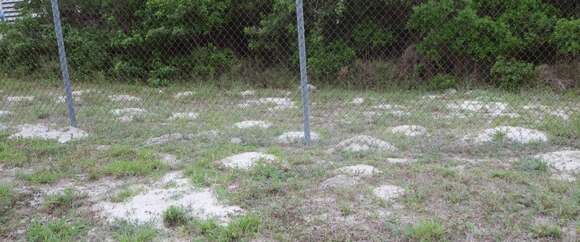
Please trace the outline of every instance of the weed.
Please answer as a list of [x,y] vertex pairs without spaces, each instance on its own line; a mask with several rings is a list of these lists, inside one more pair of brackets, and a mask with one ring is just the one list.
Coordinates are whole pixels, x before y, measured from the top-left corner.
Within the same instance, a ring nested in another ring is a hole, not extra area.
[[187,213],[185,209],[181,207],[171,206],[163,212],[163,221],[166,227],[174,227],[178,226],[185,225],[189,219]]
[[54,183],[60,179],[63,174],[57,171],[50,169],[47,169],[43,170],[37,171],[31,174],[20,174],[19,176],[26,181],[33,184],[50,184]]
[[157,236],[159,232],[154,226],[148,224],[142,225],[138,225],[124,221],[118,221],[113,227],[113,237],[116,241],[123,242],[146,242],[153,241]]
[[59,219],[43,223],[35,220],[31,223],[27,229],[26,233],[26,237],[27,241],[34,242],[69,242],[78,241],[82,235],[86,232],[86,227],[84,223],[78,222],[71,222],[64,219]]
[[214,220],[198,221],[194,220],[189,226],[191,231],[205,238],[210,241],[218,241],[222,242],[235,241],[251,238],[258,233],[260,225],[260,218],[255,215],[245,215],[234,220],[226,226],[221,226]]
[[533,232],[535,236],[535,238],[550,238],[557,239],[561,238],[561,229],[559,226],[555,225],[539,225],[533,228]]
[[[108,164],[103,167],[103,174],[110,175],[118,177],[135,176],[144,176],[149,175],[156,172],[159,172],[165,169],[165,167],[161,161],[154,156],[152,152],[146,151],[137,151],[136,153],[128,152],[129,153],[116,154],[121,156],[132,155],[136,155],[132,159],[122,160],[117,160],[112,162]],[[128,158],[127,156],[122,158]]]
[[549,166],[545,161],[538,159],[524,159],[516,163],[516,167],[520,170],[528,172],[530,172],[545,173],[549,171]]
[[406,229],[406,234],[411,240],[424,242],[431,241],[439,241],[443,240],[445,235],[445,231],[444,227],[440,223],[436,221],[431,219],[432,220],[424,220],[417,223],[411,226]]
[[79,198],[79,194],[72,189],[68,188],[61,193],[57,193],[50,195],[45,199],[44,204],[45,209],[51,212],[56,212],[61,213],[73,208],[76,206],[77,199]]
[[8,210],[9,211],[12,207],[14,203],[15,197],[15,195],[12,186],[5,184],[0,184],[0,217],[4,216]]

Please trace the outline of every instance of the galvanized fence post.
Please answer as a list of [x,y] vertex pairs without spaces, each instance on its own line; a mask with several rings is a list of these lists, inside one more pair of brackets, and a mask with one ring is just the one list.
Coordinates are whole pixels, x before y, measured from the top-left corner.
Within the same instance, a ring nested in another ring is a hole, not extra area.
[[54,24],[58,47],[59,57],[60,66],[62,74],[65,87],[65,91],[67,107],[68,114],[70,126],[77,127],[76,117],[73,104],[72,88],[71,85],[65,48],[64,44],[64,40],[61,22],[61,18],[60,13],[58,0],[51,0]]
[[296,0],[297,27],[299,48],[300,68],[301,89],[302,93],[303,109],[303,114],[304,120],[303,120],[305,144],[308,145],[311,143],[310,122],[310,109],[309,94],[310,90],[308,82],[307,67],[307,59],[305,37],[304,17],[303,8],[303,0]]

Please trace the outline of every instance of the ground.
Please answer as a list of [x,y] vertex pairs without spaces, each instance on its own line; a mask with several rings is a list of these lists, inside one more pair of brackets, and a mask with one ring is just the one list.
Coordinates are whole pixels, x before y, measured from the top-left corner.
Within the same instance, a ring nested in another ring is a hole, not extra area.
[[319,87],[312,94],[312,115],[313,143],[307,147],[301,143],[302,113],[299,91],[290,89],[259,89],[242,86],[225,88],[198,84],[181,84],[161,89],[115,83],[100,84],[82,83],[74,86],[78,129],[67,128],[67,116],[59,83],[4,80],[1,85],[0,134],[0,240],[9,241],[284,241],[578,241],[580,232],[580,157],[580,97],[535,90],[515,94],[492,90],[450,91],[438,93],[399,90],[369,91]]

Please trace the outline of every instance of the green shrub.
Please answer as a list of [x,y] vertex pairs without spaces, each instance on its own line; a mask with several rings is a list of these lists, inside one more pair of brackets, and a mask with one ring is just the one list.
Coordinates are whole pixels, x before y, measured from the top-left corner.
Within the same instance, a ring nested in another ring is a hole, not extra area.
[[439,74],[438,74],[430,80],[428,84],[428,88],[431,90],[445,90],[456,87],[457,83],[457,81],[455,77],[449,75]]
[[571,20],[565,19],[560,19],[556,24],[555,29],[552,35],[552,39],[553,43],[557,46],[560,53],[574,55],[580,54],[580,19],[575,19]]
[[514,60],[507,60],[501,56],[496,62],[491,69],[491,76],[496,86],[509,91],[515,91],[522,87],[525,84],[535,79],[534,64],[526,63]]

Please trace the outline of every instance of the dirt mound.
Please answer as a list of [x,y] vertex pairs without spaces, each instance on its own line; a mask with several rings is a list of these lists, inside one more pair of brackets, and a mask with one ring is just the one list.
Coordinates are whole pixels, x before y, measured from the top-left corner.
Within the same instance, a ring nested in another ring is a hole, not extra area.
[[340,151],[351,152],[356,152],[379,151],[388,151],[393,152],[397,151],[397,148],[391,144],[385,141],[369,136],[364,135],[360,135],[343,141],[338,144],[335,149]]
[[72,127],[61,129],[53,129],[48,127],[41,124],[34,125],[28,124],[18,126],[19,132],[9,137],[12,139],[20,139],[18,138],[27,139],[34,139],[55,140],[61,143],[66,143],[75,140],[81,139],[87,137],[88,135],[85,131]]

